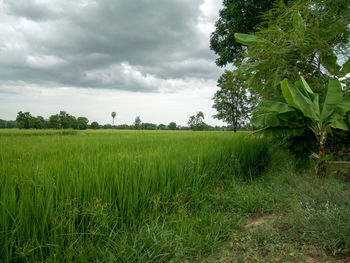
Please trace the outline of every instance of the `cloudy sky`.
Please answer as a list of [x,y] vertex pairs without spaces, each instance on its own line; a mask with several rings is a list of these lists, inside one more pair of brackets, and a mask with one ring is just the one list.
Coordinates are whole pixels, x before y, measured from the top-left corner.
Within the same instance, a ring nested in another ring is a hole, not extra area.
[[91,121],[97,121],[102,124],[111,122],[110,112],[117,111],[116,123],[132,124],[136,116],[140,115],[142,122],[163,123],[174,121],[181,125],[185,125],[190,115],[194,115],[197,111],[203,111],[207,123],[214,125],[222,123],[212,118],[215,111],[212,107],[212,97],[217,89],[216,82],[222,71],[215,64],[215,55],[209,48],[209,35],[214,30],[214,26],[222,0],[46,0],[0,0],[0,119],[15,119],[18,111],[29,111],[34,115],[48,116],[64,110],[75,116],[86,116]]

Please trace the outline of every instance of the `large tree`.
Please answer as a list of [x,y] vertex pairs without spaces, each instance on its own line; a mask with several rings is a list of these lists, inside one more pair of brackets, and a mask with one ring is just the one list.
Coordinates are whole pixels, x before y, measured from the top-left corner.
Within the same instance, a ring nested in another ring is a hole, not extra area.
[[248,93],[247,89],[242,81],[234,76],[234,72],[226,70],[218,80],[218,87],[220,88],[215,94],[213,98],[214,102],[213,108],[215,108],[218,113],[214,117],[228,123],[232,126],[233,131],[236,132],[238,128],[243,126],[244,124],[248,123],[250,114],[253,106],[255,105],[253,95]]
[[192,116],[190,116],[188,123],[189,126],[191,130],[202,130],[207,126],[204,122],[204,116],[203,112],[199,111],[196,115]]
[[169,129],[172,130],[176,130],[177,126],[175,122],[170,122],[168,126]]
[[18,128],[23,129],[27,129],[31,128],[31,121],[33,117],[32,116],[29,112],[25,112],[19,111],[17,116],[16,121]]
[[219,56],[216,61],[217,66],[223,66],[241,59],[241,55],[240,53],[243,49],[241,43],[236,42],[234,34],[238,32],[245,33],[249,33],[254,31],[257,24],[261,22],[260,14],[272,8],[274,0],[263,0],[259,1],[253,0],[240,1],[234,0],[223,0],[223,7],[220,11],[220,16],[215,25],[215,31],[211,34],[210,43],[210,48]]
[[92,122],[90,126],[92,130],[93,129],[100,129],[100,124],[99,126],[98,122],[94,121],[95,122]]
[[85,117],[78,117],[77,120],[77,129],[84,130],[88,128],[88,124],[89,120]]
[[54,129],[60,129],[60,119],[58,114],[54,114],[56,115],[51,115],[49,118],[49,128]]
[[42,116],[38,116],[36,117],[32,117],[31,120],[31,128],[38,129],[44,129],[48,127],[48,124]]
[[258,91],[264,96],[270,97],[280,94],[279,84],[282,79],[287,78],[293,81],[297,81],[301,73],[313,89],[321,89],[325,79],[335,76],[339,78],[344,77],[350,70],[349,49],[350,17],[349,0],[338,1],[330,0],[299,0],[288,6],[281,2],[262,16],[263,22],[257,27],[258,31],[252,34],[235,33],[236,41],[247,46],[242,55],[245,59],[240,63],[235,63],[238,68],[237,73],[244,79],[250,87]]

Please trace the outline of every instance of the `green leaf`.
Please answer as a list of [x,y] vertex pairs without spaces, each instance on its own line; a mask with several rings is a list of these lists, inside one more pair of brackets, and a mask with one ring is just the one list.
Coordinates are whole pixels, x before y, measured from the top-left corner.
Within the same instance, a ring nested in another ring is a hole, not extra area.
[[294,15],[293,16],[293,24],[294,28],[298,30],[303,29],[307,28],[306,27],[305,22],[298,11],[295,11]]
[[273,87],[275,87],[279,86],[280,80],[281,82],[281,73],[279,72],[279,68],[273,73],[272,78],[272,83]]
[[266,100],[261,103],[261,107],[267,112],[284,113],[286,112],[295,111],[294,109],[287,104],[286,103],[270,100]]
[[328,72],[334,75],[337,75],[339,72],[341,68],[341,67],[337,62],[337,56],[332,52],[334,51],[329,51],[326,53],[322,53],[322,57],[321,64],[326,68]]
[[340,82],[336,79],[330,78],[332,79],[329,79],[327,84],[325,88],[326,90],[325,95],[325,99],[322,106],[321,117],[321,121],[326,121],[328,117],[332,114],[337,106],[342,100],[343,94]]
[[253,131],[253,135],[261,137],[279,137],[294,136],[298,136],[302,135],[305,129],[306,128],[291,128],[272,127],[268,127],[261,129],[254,132]]
[[339,104],[337,104],[335,112],[336,110],[341,116],[345,115],[349,110],[350,112],[350,94],[348,94],[344,96],[342,100]]
[[314,93],[311,89],[310,87],[303,77],[302,76],[300,77],[303,85],[305,89],[308,93],[313,95]]
[[304,115],[309,118],[317,122],[320,118],[319,113],[319,109],[315,107],[315,105],[312,100],[304,95],[303,94],[298,88],[289,81],[285,78],[281,83],[282,93],[287,103],[291,106],[303,112]]
[[300,80],[294,83],[297,88],[302,92],[302,94],[309,98],[310,100],[314,101],[315,98],[317,94],[314,93],[309,86],[303,77],[301,75],[300,79],[301,78]]
[[254,35],[250,34],[236,33],[234,35],[237,42],[245,45],[249,45],[249,44],[261,42],[261,39],[260,39]]
[[284,125],[284,123],[280,120],[276,114],[272,113],[264,113],[262,114],[257,116],[251,119],[251,123],[256,126],[259,127],[263,127],[270,126],[275,127]]
[[343,120],[345,119],[339,119],[335,121],[330,124],[331,127],[333,128],[345,130],[349,130],[349,128],[345,121]]
[[343,77],[349,73],[350,71],[350,57],[343,65],[341,71],[341,75],[339,76]]
[[350,22],[350,11],[349,11],[342,15],[339,19],[338,19],[332,23],[329,24],[323,34],[322,38],[327,41],[332,39],[339,34],[343,32],[345,27],[347,27]]

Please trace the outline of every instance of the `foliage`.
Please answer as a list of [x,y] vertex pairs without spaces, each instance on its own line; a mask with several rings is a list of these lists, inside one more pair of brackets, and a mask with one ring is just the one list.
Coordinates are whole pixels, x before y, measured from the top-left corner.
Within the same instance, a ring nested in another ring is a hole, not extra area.
[[[42,116],[38,116],[36,117],[32,116],[29,112],[25,112],[19,111],[16,120],[16,126],[21,129],[28,129],[32,128],[37,129],[43,129],[48,128],[48,124],[47,123]],[[9,128],[12,126],[8,127]]]
[[135,129],[139,129],[141,127],[140,124],[141,126],[141,121],[140,116],[138,116],[135,118],[134,125]]
[[71,128],[76,129],[76,118],[73,116],[64,111],[60,111],[60,113],[58,115],[59,122],[60,128],[65,129]]
[[3,128],[15,128],[17,125],[16,121],[8,120],[10,121],[0,119],[0,129]]
[[49,118],[49,127],[53,129],[60,129],[60,124],[59,115],[57,114],[53,115],[52,114]]
[[141,123],[141,129],[146,130],[157,130],[157,125],[152,123]]
[[350,131],[338,130],[334,130],[332,136],[330,136],[327,140],[327,149],[328,149],[333,152],[336,152],[340,150],[346,152],[350,150]]
[[213,98],[214,102],[213,108],[215,108],[218,113],[213,117],[222,120],[232,125],[233,131],[236,132],[238,128],[242,127],[248,124],[250,115],[251,112],[256,103],[255,103],[253,94],[248,94],[247,88],[245,86],[240,80],[240,79],[234,76],[234,72],[226,70],[221,76],[218,81],[218,85],[219,89],[215,94]]
[[159,130],[166,130],[169,128],[164,124],[160,124],[157,126],[156,124],[156,128]]
[[204,116],[203,112],[199,111],[196,115],[190,116],[188,123],[189,126],[191,130],[204,130],[204,128],[206,124],[204,122]]
[[85,117],[78,117],[77,120],[77,129],[82,130],[84,130],[88,128],[88,124],[89,120]]
[[170,122],[168,126],[169,129],[172,130],[176,130],[177,126],[175,122]]
[[227,0],[223,1],[223,7],[219,13],[220,16],[215,25],[215,31],[211,34],[210,43],[210,48],[219,56],[216,61],[217,66],[223,66],[241,59],[240,53],[243,49],[242,45],[238,42],[235,42],[234,33],[238,32],[245,33],[249,33],[255,30],[255,26],[261,22],[260,14],[272,8],[274,0],[253,1],[253,0],[244,1]]
[[[322,93],[314,93],[302,76],[301,80],[293,84],[286,79],[281,82],[281,87],[283,96],[285,102],[274,100],[266,100],[262,102],[261,107],[262,113],[252,119],[252,123],[258,127],[262,128],[259,132],[270,133],[284,136],[289,134],[300,135],[307,128],[311,130],[314,134],[318,145],[318,157],[322,164],[324,163],[325,153],[325,145],[328,133],[332,133],[332,128],[349,130],[349,123],[346,112],[350,111],[350,98],[349,94],[343,95],[341,84],[337,79],[330,78],[327,83]],[[325,176],[325,169],[318,169],[318,176]]]
[[28,112],[24,112],[24,114],[21,110],[18,114],[16,119],[17,127],[21,129],[29,129],[30,127],[30,122],[32,117],[30,113]]
[[257,27],[258,31],[253,34],[235,33],[236,41],[249,47],[242,54],[244,58],[242,62],[235,64],[238,66],[237,75],[246,80],[249,87],[270,98],[275,94],[279,94],[278,84],[284,77],[296,82],[300,75],[303,75],[313,89],[319,89],[323,80],[331,76],[343,77],[350,72],[350,63],[348,50],[350,29],[348,25],[350,21],[349,1],[317,0],[313,1],[299,0],[288,6],[281,1],[272,9],[262,15],[263,22]]
[[[34,117],[28,112],[26,113],[20,112],[19,116],[20,120],[20,124],[15,121],[5,121],[0,119],[0,128],[12,128],[16,127],[24,129],[24,124],[27,120],[28,124],[27,129],[44,129],[48,128],[53,129],[64,129],[63,126],[69,129],[77,129],[82,130],[86,129],[92,125],[88,126],[89,120],[85,117],[80,117],[76,118],[64,111],[60,111],[60,113],[58,114],[51,115],[48,120],[47,120],[40,116]],[[112,129],[131,130],[135,129],[154,130],[166,130],[170,129],[169,127],[163,124],[158,125],[153,123],[142,123],[140,118],[138,125],[132,125],[124,124],[116,125],[106,124],[98,126],[103,129]],[[226,131],[231,128],[223,126],[222,127],[218,126],[213,127],[207,124],[203,123],[200,127],[201,130],[212,131],[210,130],[221,131]],[[191,128],[184,126],[179,126],[174,122],[169,122],[171,129],[178,130],[188,130]]]
[[114,120],[116,116],[116,112],[112,112],[111,114],[113,121],[113,126],[114,124]]
[[95,122],[92,122],[90,126],[92,130],[93,129],[100,129],[100,124],[99,126],[98,122],[94,121]]

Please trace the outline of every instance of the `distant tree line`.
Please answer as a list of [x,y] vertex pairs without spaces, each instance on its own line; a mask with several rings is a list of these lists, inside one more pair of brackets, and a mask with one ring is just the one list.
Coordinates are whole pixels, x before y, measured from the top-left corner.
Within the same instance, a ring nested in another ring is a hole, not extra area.
[[[100,125],[98,122],[94,121],[89,124],[88,118],[84,117],[76,117],[70,114],[65,111],[61,111],[57,114],[52,115],[47,119],[41,116],[32,116],[30,112],[25,112],[19,111],[15,120],[9,120],[9,121],[0,119],[0,128],[38,129],[76,129],[80,130],[91,129],[109,129],[132,130],[134,129],[139,130],[183,130],[206,131],[227,131],[232,130],[232,126],[211,126],[203,122],[204,116],[203,112],[198,112],[196,116],[191,116],[187,126],[178,125],[174,122],[170,122],[168,125],[162,124],[157,124],[145,122],[142,122],[140,116],[136,117],[134,122],[132,125],[124,124],[116,125],[108,124]],[[116,115],[114,111],[112,114],[113,122]]]
[[15,127],[22,129],[78,129],[83,130],[88,128],[88,124],[89,120],[85,117],[75,117],[71,115],[64,111],[60,111],[58,114],[51,115],[48,119],[44,119],[44,117],[40,116],[35,117],[30,114],[30,112],[25,112],[19,111],[15,123]]
[[16,121],[10,120],[9,121],[0,119],[0,128],[16,128]]

